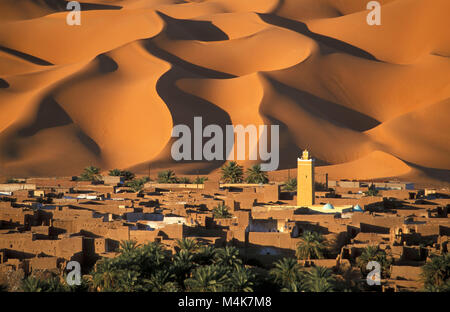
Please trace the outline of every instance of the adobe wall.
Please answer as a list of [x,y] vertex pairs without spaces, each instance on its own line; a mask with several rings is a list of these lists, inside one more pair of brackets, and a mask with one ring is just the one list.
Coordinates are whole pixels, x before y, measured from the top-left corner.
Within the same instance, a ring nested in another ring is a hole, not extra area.
[[420,266],[404,266],[392,265],[391,268],[391,274],[390,278],[393,279],[402,279],[418,281],[421,280],[420,275],[422,271]]
[[185,230],[185,226],[182,224],[169,224],[162,228],[156,231],[158,236],[161,236],[166,239],[168,238],[171,239],[182,239],[184,236]]
[[363,214],[354,214],[352,218],[352,224],[353,224],[361,229],[361,232],[370,232],[384,234],[390,234],[390,228],[401,227],[404,223],[404,217],[390,216],[376,217],[365,213]]
[[[159,230],[150,231],[146,230],[131,230],[130,233],[130,240],[135,240],[139,244],[144,244],[150,241],[151,242],[155,241],[155,238],[158,236]],[[175,236],[179,236],[179,232],[171,232],[169,231],[170,238],[172,238]],[[160,230],[164,230],[166,228],[164,228]],[[167,235],[167,231],[166,229],[166,233]]]
[[12,250],[34,255],[42,253],[52,256],[62,257],[69,260],[74,254],[83,252],[82,237],[74,237],[57,240],[32,240],[32,234],[25,233],[23,234],[6,234],[2,236],[2,240],[0,240],[0,249],[5,249]]
[[256,219],[266,219],[270,218],[277,219],[294,219],[294,211],[295,210],[292,209],[288,210],[276,210],[266,211],[260,212],[252,210],[252,217]]
[[58,270],[59,258],[57,257],[38,257],[30,259],[29,260],[29,271],[32,272],[36,270]]
[[22,190],[26,190],[24,191],[31,190],[36,190],[36,185],[34,184],[16,183],[11,183],[9,184],[0,184],[0,191],[7,192],[16,192]]
[[287,249],[291,249],[295,250],[296,246],[300,239],[295,238],[291,238],[289,233],[269,232],[248,232],[248,242],[249,244],[275,247]]

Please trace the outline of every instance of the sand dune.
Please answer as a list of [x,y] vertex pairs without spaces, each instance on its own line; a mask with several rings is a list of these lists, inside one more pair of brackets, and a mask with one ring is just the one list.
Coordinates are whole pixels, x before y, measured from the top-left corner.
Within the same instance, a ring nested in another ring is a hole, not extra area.
[[[362,179],[360,180],[374,179],[392,176],[401,176],[409,173],[411,169],[407,164],[391,155],[380,151],[375,151],[361,158],[354,161],[336,165],[318,167],[317,172],[318,175],[328,173],[329,179]],[[367,164],[373,164],[370,166]]]
[[[113,168],[129,168],[140,173],[171,167],[181,174],[217,174],[223,161],[192,161],[176,162],[171,158],[172,126],[179,124],[193,125],[193,116],[202,116],[204,124],[280,125],[280,169],[294,168],[300,151],[308,147],[319,165],[318,174],[327,172],[331,178],[370,179],[393,177],[419,181],[450,182],[450,39],[448,35],[450,2],[446,0],[382,0],[382,26],[369,26],[366,22],[366,2],[358,0],[195,0],[98,0],[82,1],[82,26],[66,25],[66,0],[2,0],[0,6],[0,177],[74,175],[88,165],[96,165],[105,170]],[[240,161],[246,166],[259,161]]]

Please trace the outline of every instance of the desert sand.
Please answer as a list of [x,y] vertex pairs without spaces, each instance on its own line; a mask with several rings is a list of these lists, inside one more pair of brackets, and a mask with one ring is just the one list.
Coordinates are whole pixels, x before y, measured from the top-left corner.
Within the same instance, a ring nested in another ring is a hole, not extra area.
[[[160,0],[98,0],[82,1],[81,26],[68,26],[66,20],[65,0],[2,0],[0,4],[0,176],[67,176],[79,174],[87,165],[96,165],[105,170],[114,168],[129,169],[142,173],[171,167],[181,174],[215,173],[224,162],[174,162],[170,156],[172,126],[179,124],[192,125],[194,116],[201,116],[206,124],[280,125],[280,169],[295,168],[297,155],[307,147],[319,165],[318,171],[334,178],[375,179],[395,177],[411,180],[450,182],[450,18],[450,0],[382,0],[382,22],[381,26],[369,26],[366,21],[368,0],[202,0],[192,1]],[[248,166],[253,161],[243,161]]]

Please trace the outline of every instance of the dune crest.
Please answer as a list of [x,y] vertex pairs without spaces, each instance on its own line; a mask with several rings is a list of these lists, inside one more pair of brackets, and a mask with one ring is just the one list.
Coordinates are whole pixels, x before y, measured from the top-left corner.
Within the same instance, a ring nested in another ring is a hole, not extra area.
[[[450,181],[450,101],[450,39],[448,35],[450,2],[446,0],[382,0],[382,26],[373,27],[366,24],[367,2],[356,0],[200,0],[193,1],[161,0],[101,0],[81,1],[82,26],[69,26],[66,22],[66,2],[61,0],[3,0],[0,6],[0,176],[28,176],[75,175],[88,165],[99,165],[102,169],[129,168],[144,174],[149,169],[173,168],[183,174],[216,174],[224,161],[174,161],[171,156],[172,127],[179,124],[193,125],[194,117],[201,116],[205,125],[280,125],[280,169],[294,168],[300,151],[307,147],[317,161],[319,173],[328,172],[331,178],[370,179],[396,176],[411,179]],[[259,161],[240,161],[247,166]]]

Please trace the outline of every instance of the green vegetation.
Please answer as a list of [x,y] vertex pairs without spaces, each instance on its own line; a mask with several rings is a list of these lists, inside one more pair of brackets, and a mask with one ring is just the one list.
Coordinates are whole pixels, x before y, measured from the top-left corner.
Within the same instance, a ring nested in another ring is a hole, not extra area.
[[372,183],[369,187],[367,192],[365,192],[366,196],[377,196],[379,192]]
[[248,183],[267,184],[269,181],[267,173],[261,170],[261,167],[258,163],[250,168],[248,168],[246,174],[247,172],[246,183]]
[[186,279],[184,283],[187,291],[198,292],[220,292],[227,291],[230,286],[230,282],[227,276],[228,268],[223,267],[214,265],[210,265],[208,266],[201,266],[194,269],[192,273],[192,277]]
[[239,165],[235,162],[234,161],[230,161],[221,168],[222,174],[222,179],[224,183],[242,183],[243,181],[243,175],[244,175],[243,171],[243,167]]
[[76,291],[77,289],[81,289],[80,286],[70,286],[64,281],[62,282],[60,277],[56,276],[52,276],[49,278],[41,279],[34,276],[28,276],[27,278],[23,279],[20,287],[23,292],[67,292]]
[[297,258],[301,260],[320,259],[324,258],[324,253],[326,249],[323,236],[319,233],[315,232],[305,231],[302,236],[297,248],[296,253]]
[[121,241],[119,251],[119,255],[114,258],[103,258],[98,261],[90,273],[82,277],[82,286],[67,286],[65,279],[57,276],[43,280],[33,277],[27,277],[22,282],[22,290],[30,292],[60,292],[79,291],[102,292],[176,292],[180,291],[213,292],[221,291],[232,292],[250,292],[263,290],[280,291],[295,291],[322,292],[347,290],[337,282],[339,276],[332,273],[329,269],[321,267],[304,268],[300,266],[294,258],[284,258],[274,263],[274,267],[270,270],[244,265],[237,248],[230,246],[219,248],[208,245],[200,245],[195,239],[185,238],[177,241],[177,245],[173,254],[167,250],[159,242],[150,242],[140,246],[134,241]]
[[212,213],[214,218],[231,218],[232,215],[231,214],[229,211],[228,206],[224,205],[226,204],[221,203],[213,209]]
[[294,258],[284,258],[275,263],[275,267],[269,272],[275,283],[282,292],[323,292],[342,291],[345,289],[338,284],[337,278],[330,269],[323,267],[302,268]]
[[133,252],[138,246],[137,242],[134,240],[128,240],[126,241],[121,241],[119,245],[119,252],[121,252],[123,254],[129,254]]
[[314,183],[315,191],[328,191],[328,190],[325,183],[316,182]]
[[178,180],[176,176],[175,175],[174,171],[170,170],[166,170],[166,171],[159,172],[158,175],[157,182],[160,183],[178,183]]
[[435,255],[431,257],[431,261],[426,263],[422,268],[422,273],[421,275],[424,282],[424,290],[431,292],[450,292],[450,253],[445,253],[441,255]]
[[100,170],[98,167],[92,166],[88,166],[90,167],[86,167],[82,173],[79,178],[80,180],[85,181],[97,182],[101,181]]
[[284,191],[293,192],[295,192],[297,189],[297,180],[296,178],[292,178],[285,182],[285,184],[283,188]]
[[180,251],[184,251],[188,253],[189,254],[191,254],[197,251],[199,247],[199,245],[197,241],[193,239],[185,238],[177,240],[176,245],[177,243],[177,247]]
[[178,179],[177,183],[184,184],[191,184],[192,182],[189,178],[185,177],[182,177]]
[[327,268],[318,266],[319,267],[314,267],[310,270],[306,272],[303,277],[303,290],[310,292],[330,292],[334,291],[337,287],[336,283],[336,279],[333,275],[331,270]]
[[113,169],[109,171],[109,176],[121,176],[122,171],[119,169]]
[[270,275],[272,276],[274,281],[281,289],[293,291],[301,281],[300,270],[300,266],[294,258],[284,258],[274,263],[275,267],[270,271]]
[[5,182],[8,184],[22,183],[26,183],[25,182],[24,180],[19,180],[14,178],[10,178]]
[[196,177],[196,178],[193,182],[193,184],[205,184],[203,183],[209,179],[206,177]]
[[129,171],[124,171],[117,169],[113,169],[109,171],[109,176],[118,176],[123,177],[125,181],[133,180],[135,178],[135,174]]
[[219,265],[221,266],[234,267],[238,267],[242,265],[242,261],[239,256],[239,250],[234,247],[226,246],[225,248],[221,248],[216,251],[214,255],[214,262]]
[[360,256],[356,258],[356,263],[365,277],[370,271],[366,267],[370,261],[374,261],[378,262],[381,266],[381,274],[383,278],[389,276],[389,268],[392,263],[392,259],[388,258],[385,251],[380,249],[379,246],[372,245],[365,248]]
[[142,177],[144,178],[136,179],[136,178],[132,180],[125,183],[125,186],[129,187],[135,192],[140,192],[144,188],[144,184],[150,181],[151,180],[147,177]]

